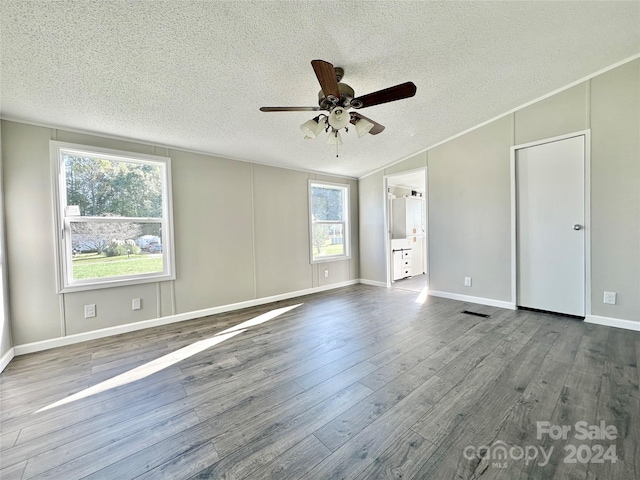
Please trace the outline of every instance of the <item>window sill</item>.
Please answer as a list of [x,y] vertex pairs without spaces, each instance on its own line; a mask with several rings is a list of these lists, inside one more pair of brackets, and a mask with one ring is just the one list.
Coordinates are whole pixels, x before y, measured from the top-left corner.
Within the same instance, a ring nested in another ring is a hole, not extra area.
[[149,283],[156,283],[174,280],[176,279],[175,275],[167,274],[160,275],[131,278],[123,278],[111,280],[104,280],[97,283],[84,283],[65,286],[57,291],[63,294],[85,291],[117,287],[131,286]]
[[345,256],[331,256],[331,257],[315,259],[311,260],[311,264],[324,263],[337,261],[350,260],[352,256],[349,255]]

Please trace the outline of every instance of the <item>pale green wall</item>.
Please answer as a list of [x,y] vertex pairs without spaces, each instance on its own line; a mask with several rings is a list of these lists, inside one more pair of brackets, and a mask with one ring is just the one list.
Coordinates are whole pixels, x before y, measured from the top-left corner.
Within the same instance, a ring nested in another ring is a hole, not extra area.
[[384,206],[385,202],[384,191],[384,172],[378,172],[360,180],[359,185],[360,251],[360,278],[377,282],[386,283],[385,243],[384,220]]
[[587,101],[588,83],[584,82],[550,97],[515,112],[515,145],[524,144],[530,142],[583,130],[588,128],[587,109]]
[[277,293],[312,287],[312,267],[310,263],[308,211],[308,174],[291,170],[285,171],[262,165],[254,165],[254,192],[256,200],[256,218],[255,222],[256,236],[260,241],[256,243],[256,269],[259,297],[271,296]]
[[[65,324],[66,334],[69,335],[97,329],[106,328],[111,326],[156,318],[157,304],[156,285],[151,283],[124,287],[114,287],[107,289],[82,291],[63,295],[64,300]],[[96,304],[96,318],[84,319],[84,308],[85,304]],[[132,298],[140,298],[142,308],[135,311],[131,309]],[[59,327],[61,322],[59,312],[50,312],[47,317],[55,318]],[[15,337],[16,344],[26,343],[33,340],[21,341],[21,337]],[[16,324],[19,320],[14,317],[12,321]],[[36,329],[31,335],[37,333],[37,324]],[[12,300],[16,297],[12,295]],[[59,331],[56,336],[60,336]]]
[[[417,168],[425,158],[428,166],[430,289],[502,301],[511,301],[510,238],[510,203],[509,150],[511,146],[591,128],[591,247],[592,315],[640,321],[640,60],[636,60],[538,102],[388,168],[384,173],[397,173]],[[363,253],[361,269],[362,277],[381,282],[385,281],[385,254],[383,246],[383,212],[380,205],[383,188],[380,172],[361,179],[361,249]],[[618,292],[617,305],[603,305],[603,290]],[[473,277],[473,287],[463,287],[463,276]]]
[[[351,184],[352,244],[352,259],[343,261],[322,263],[321,270],[309,262],[308,181],[314,174],[236,161],[101,137],[39,127],[3,120],[1,130],[4,175],[9,287],[13,341],[17,345],[59,337],[64,329],[70,334],[198,310],[355,279],[359,278],[358,229],[358,181],[351,179],[323,176],[328,181]],[[173,201],[177,279],[173,281],[85,291],[58,295],[55,282],[56,276],[49,145],[51,139],[133,152],[171,156],[172,161]],[[92,319],[83,319],[83,305],[96,303],[98,316]],[[142,310],[131,311],[132,298],[142,298]],[[329,270],[329,278],[324,277],[324,269]]]
[[[507,116],[437,147],[429,151],[428,199],[429,208],[430,290],[509,301],[511,296],[510,269],[510,148],[512,140],[512,116]],[[464,276],[472,277],[472,287],[464,287]]]
[[[208,308],[213,305],[229,304],[255,297],[254,282],[255,278],[252,217],[251,164],[222,159],[214,160],[207,156],[171,150],[172,168],[175,242],[177,251],[175,291],[176,299],[176,314]],[[164,315],[172,314],[168,310]]]
[[427,152],[422,152],[389,167],[384,170],[385,175],[389,175],[393,174],[425,167],[427,164]]
[[[592,216],[592,314],[634,320],[640,320],[640,59],[592,79],[591,83],[592,177]],[[606,305],[602,303],[603,291],[618,292],[617,305]]]
[[6,228],[7,268],[13,342],[18,345],[32,341],[57,337],[61,335],[60,307],[56,286],[54,234],[49,153],[49,141],[52,137],[52,130],[2,121],[2,140]]

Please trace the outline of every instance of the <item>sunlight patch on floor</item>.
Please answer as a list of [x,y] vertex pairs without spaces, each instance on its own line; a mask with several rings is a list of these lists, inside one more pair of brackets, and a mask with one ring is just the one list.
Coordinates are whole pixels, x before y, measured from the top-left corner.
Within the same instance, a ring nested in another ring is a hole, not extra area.
[[115,388],[140,380],[180,362],[246,331],[251,327],[259,325],[275,318],[301,305],[297,304],[291,306],[275,309],[222,331],[210,338],[198,341],[126,372],[57,401],[36,411],[38,413],[76,401]]
[[426,302],[428,295],[429,288],[428,287],[424,287],[415,301],[417,303],[423,304]]

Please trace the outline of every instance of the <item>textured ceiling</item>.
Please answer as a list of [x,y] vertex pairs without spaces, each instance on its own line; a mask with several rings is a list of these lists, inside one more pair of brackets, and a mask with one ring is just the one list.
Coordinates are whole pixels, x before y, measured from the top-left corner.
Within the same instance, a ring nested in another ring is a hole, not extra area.
[[[239,159],[357,177],[410,155],[513,108],[640,52],[640,2],[486,2],[242,1],[22,1],[1,0],[1,115],[6,118],[117,136]],[[339,159],[323,139],[303,140],[299,125],[313,116],[310,112],[261,113],[259,106],[316,105],[319,87],[309,61],[319,58],[345,68],[345,81],[360,95],[410,80],[418,86],[416,97],[359,111],[387,127],[383,133],[358,139],[354,130],[345,135]]]

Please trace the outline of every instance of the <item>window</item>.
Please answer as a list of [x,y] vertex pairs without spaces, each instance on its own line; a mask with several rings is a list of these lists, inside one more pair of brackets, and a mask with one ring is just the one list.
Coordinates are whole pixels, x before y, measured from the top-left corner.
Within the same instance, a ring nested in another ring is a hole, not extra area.
[[313,181],[309,181],[311,259],[311,263],[349,258],[349,217],[348,213],[349,185]]
[[128,153],[51,141],[51,148],[54,176],[54,190],[56,210],[58,266],[58,290],[62,292],[174,279],[173,254],[173,234],[171,216],[170,158]]

